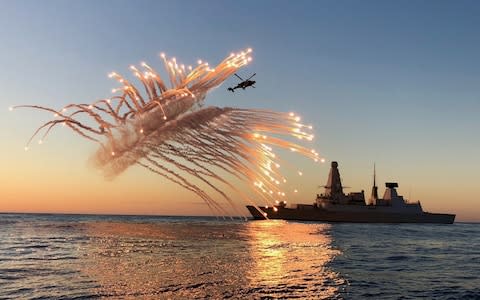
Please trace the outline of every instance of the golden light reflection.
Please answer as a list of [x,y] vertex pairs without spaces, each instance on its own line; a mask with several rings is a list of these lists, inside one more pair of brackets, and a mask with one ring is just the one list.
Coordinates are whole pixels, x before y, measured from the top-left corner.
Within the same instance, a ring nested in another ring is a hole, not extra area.
[[85,226],[85,233],[91,238],[85,248],[85,258],[82,271],[97,283],[98,287],[95,293],[110,297],[126,299],[188,299],[207,298],[220,299],[232,294],[243,294],[247,285],[245,273],[249,270],[249,261],[247,247],[242,231],[246,223],[210,222],[156,222],[148,223],[126,222],[107,222],[91,222]]
[[121,298],[146,298],[150,299],[167,298],[183,299],[214,298],[257,299],[265,297],[316,299],[326,299],[339,295],[339,290],[346,282],[330,268],[329,263],[339,252],[331,247],[330,224],[314,224],[292,223],[283,221],[267,220],[268,221],[233,222],[211,221],[206,222],[176,221],[144,223],[135,222],[90,222],[81,228],[89,238],[83,251],[82,271],[98,285],[97,294]]
[[251,252],[252,258],[256,263],[256,267],[252,275],[252,280],[258,282],[266,282],[274,284],[279,283],[283,268],[286,263],[285,258],[287,249],[283,247],[279,247],[281,243],[279,236],[275,231],[284,226],[282,226],[283,221],[270,220],[265,222],[253,222],[249,224],[252,229],[253,238]]
[[[339,287],[346,283],[337,273],[330,269],[328,265],[339,252],[331,247],[332,238],[329,234],[331,224],[308,224],[275,220],[250,222],[249,227],[251,235],[251,242],[250,255],[255,263],[252,270],[249,274],[250,284],[254,286],[267,286],[266,293],[278,293],[295,297],[312,297],[318,299],[327,299],[339,293]],[[314,290],[315,294],[309,294]]]

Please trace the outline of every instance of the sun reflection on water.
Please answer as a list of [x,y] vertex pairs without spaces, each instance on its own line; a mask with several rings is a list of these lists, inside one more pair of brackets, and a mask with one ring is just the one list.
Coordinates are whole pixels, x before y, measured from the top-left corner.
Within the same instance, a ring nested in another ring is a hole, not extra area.
[[106,222],[89,223],[86,231],[91,238],[85,250],[84,272],[98,283],[97,295],[104,296],[146,298],[259,298],[263,297],[286,298],[292,297],[313,298],[335,298],[344,282],[340,276],[329,268],[328,264],[339,252],[331,248],[330,224],[308,224],[279,221],[252,221],[248,222],[120,223]]
[[330,269],[328,265],[336,255],[340,252],[331,248],[330,224],[309,224],[272,220],[249,223],[251,238],[250,242],[251,246],[250,252],[255,265],[249,275],[251,283],[265,287],[265,294],[273,294],[303,297],[331,298],[338,294],[339,289],[345,282],[338,274]]

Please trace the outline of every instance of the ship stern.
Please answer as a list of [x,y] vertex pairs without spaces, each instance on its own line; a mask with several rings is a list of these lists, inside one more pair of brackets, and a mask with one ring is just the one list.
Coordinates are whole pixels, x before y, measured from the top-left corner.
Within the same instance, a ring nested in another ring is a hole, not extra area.
[[250,205],[248,205],[246,206],[250,213],[256,221],[257,220],[265,220],[266,218],[263,214],[260,207],[257,208],[257,207]]

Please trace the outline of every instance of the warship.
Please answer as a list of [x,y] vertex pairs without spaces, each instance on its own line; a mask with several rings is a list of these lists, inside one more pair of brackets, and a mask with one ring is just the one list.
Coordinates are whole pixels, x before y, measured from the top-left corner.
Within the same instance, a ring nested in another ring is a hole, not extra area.
[[327,183],[324,187],[326,191],[322,194],[318,194],[313,204],[293,204],[287,205],[286,201],[276,201],[276,204],[272,206],[246,206],[254,219],[277,219],[307,221],[340,222],[363,223],[433,223],[452,224],[455,218],[455,214],[432,213],[424,212],[420,202],[411,202],[407,201],[400,195],[398,195],[396,189],[399,185],[395,182],[387,182],[385,192],[382,199],[378,197],[378,188],[376,185],[376,176],[374,168],[373,185],[371,195],[367,203],[365,199],[364,191],[346,194],[344,193],[337,162],[333,161],[331,167]]

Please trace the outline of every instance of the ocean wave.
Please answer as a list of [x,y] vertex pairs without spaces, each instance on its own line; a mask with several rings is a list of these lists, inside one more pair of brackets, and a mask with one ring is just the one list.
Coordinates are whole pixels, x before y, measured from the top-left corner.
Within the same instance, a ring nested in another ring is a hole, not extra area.
[[0,298],[50,299],[55,298],[83,299],[100,298],[170,298],[185,299],[202,298],[259,299],[263,298],[338,299],[364,299],[371,298],[414,299],[418,297],[429,299],[480,299],[478,270],[480,249],[480,229],[473,225],[454,226],[362,224],[334,224],[262,221],[254,222],[222,222],[209,219],[142,217],[100,216],[19,216],[20,222],[14,222],[14,214],[0,220],[9,226],[2,227],[2,243],[0,247]]

